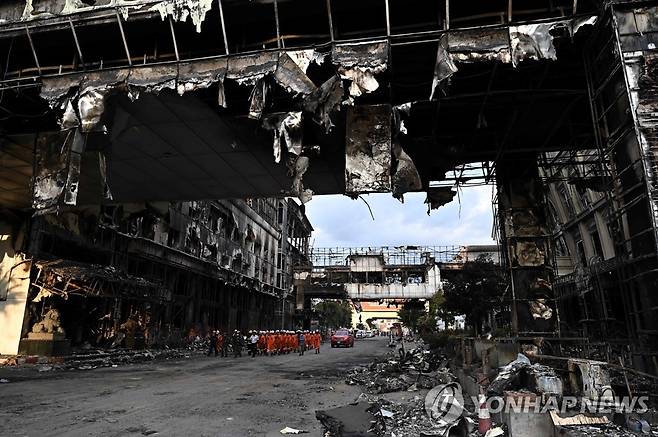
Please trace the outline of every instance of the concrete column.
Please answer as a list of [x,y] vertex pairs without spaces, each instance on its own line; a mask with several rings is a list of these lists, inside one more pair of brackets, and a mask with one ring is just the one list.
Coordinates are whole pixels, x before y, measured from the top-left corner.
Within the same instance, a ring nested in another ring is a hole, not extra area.
[[556,307],[552,285],[553,271],[550,261],[550,255],[552,243],[546,224],[546,205],[543,189],[539,179],[536,156],[528,155],[505,161],[499,161],[496,166],[502,244],[506,251],[507,267],[511,276],[511,282],[508,296],[512,296],[512,329],[515,334],[531,336],[540,336],[556,333],[558,327]]
[[0,221],[0,300],[0,337],[0,354],[11,355],[17,355],[26,311],[27,298],[30,282],[31,261],[25,259],[23,254],[14,252],[14,236],[12,230],[12,226]]

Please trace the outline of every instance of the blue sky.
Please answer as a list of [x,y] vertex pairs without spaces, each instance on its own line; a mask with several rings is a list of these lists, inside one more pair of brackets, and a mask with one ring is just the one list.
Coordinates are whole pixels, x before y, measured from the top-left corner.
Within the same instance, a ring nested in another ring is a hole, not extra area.
[[493,219],[491,198],[492,186],[467,187],[460,191],[461,209],[456,196],[454,201],[434,211],[428,217],[424,193],[406,193],[404,205],[389,194],[372,194],[362,196],[368,201],[375,217],[373,221],[365,203],[361,199],[354,200],[342,195],[316,196],[306,205],[306,212],[315,230],[312,238],[314,247],[345,246],[359,246],[418,245],[437,245],[492,244],[491,232]]

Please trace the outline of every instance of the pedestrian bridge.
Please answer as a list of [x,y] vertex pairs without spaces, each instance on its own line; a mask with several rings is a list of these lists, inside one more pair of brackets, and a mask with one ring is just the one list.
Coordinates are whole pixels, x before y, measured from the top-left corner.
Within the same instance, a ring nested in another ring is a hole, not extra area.
[[342,248],[322,249],[314,248],[312,258],[314,263],[313,267],[298,269],[296,276],[298,299],[309,298],[348,298],[354,300],[415,299],[428,299],[442,290],[440,272],[436,260],[442,256],[437,248],[414,246],[402,246],[395,248]]

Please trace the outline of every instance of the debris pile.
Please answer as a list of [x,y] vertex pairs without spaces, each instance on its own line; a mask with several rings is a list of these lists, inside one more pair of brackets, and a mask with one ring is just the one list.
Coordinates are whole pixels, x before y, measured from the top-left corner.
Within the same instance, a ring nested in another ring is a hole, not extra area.
[[357,384],[363,387],[367,392],[372,394],[387,393],[405,390],[412,391],[420,389],[430,389],[439,384],[445,384],[455,380],[446,367],[447,359],[443,356],[426,350],[421,346],[407,352],[402,352],[398,358],[393,353],[389,353],[387,357],[372,363],[366,367],[359,367],[352,369],[346,380],[347,384],[353,385]]
[[[393,437],[412,436],[435,436],[454,435],[469,435],[477,431],[477,417],[471,404],[471,411],[466,410],[463,400],[458,400],[453,404],[445,403],[441,394],[436,396],[437,401],[428,403],[428,399],[433,392],[437,393],[445,388],[460,387],[455,383],[457,379],[447,366],[449,361],[446,356],[428,350],[422,345],[408,351],[401,349],[397,353],[391,352],[386,356],[368,365],[352,369],[345,380],[347,384],[361,386],[364,391],[354,403],[330,410],[316,412],[316,416],[324,426],[326,436],[335,437],[354,435],[365,435]],[[456,414],[443,409],[454,405],[457,409]]]
[[67,370],[71,369],[88,370],[105,367],[117,367],[122,365],[133,364],[158,360],[170,360],[187,359],[198,352],[185,349],[166,349],[130,350],[123,349],[111,350],[88,350],[81,353],[75,353],[71,355],[62,357],[53,357],[49,358],[45,357],[31,357],[6,359],[0,360],[0,365],[9,366],[15,366],[19,364],[35,364],[36,371],[43,372],[55,370]]
[[[657,377],[606,362],[575,358],[518,354],[516,358],[490,371],[485,359],[480,367],[479,359],[459,369],[446,356],[429,351],[422,346],[407,352],[402,349],[368,365],[353,369],[347,376],[346,383],[360,386],[364,391],[354,403],[340,408],[340,412],[348,411],[366,433],[347,433],[343,416],[317,411],[317,418],[322,421],[329,437],[348,435],[367,435],[391,437],[412,436],[483,436],[487,437],[539,435],[584,436],[628,437],[639,435],[658,435],[658,429],[651,425],[657,412],[645,406],[655,397]],[[633,402],[643,399],[638,405]]]

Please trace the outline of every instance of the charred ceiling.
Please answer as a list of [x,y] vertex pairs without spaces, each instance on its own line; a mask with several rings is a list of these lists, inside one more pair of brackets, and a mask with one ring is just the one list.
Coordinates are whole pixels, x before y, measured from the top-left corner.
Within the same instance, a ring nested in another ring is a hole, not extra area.
[[[432,208],[452,199],[452,189],[437,190],[436,181],[452,186],[471,182],[462,169],[467,163],[496,161],[504,155],[567,148],[587,140],[590,128],[581,56],[583,42],[596,20],[594,3],[535,1],[521,8],[478,2],[465,9],[454,2],[303,1],[107,0],[84,2],[76,0],[6,1],[0,8],[0,50],[8,56],[3,73],[0,153],[8,157],[19,148],[22,168],[1,187],[0,200],[4,206],[41,209],[110,201],[173,200],[278,195],[294,195],[307,202],[314,193],[349,193],[392,191],[400,199],[406,191],[430,191],[428,203]],[[480,178],[492,179],[495,166],[482,165]],[[31,186],[32,197],[25,199],[25,185]]]

